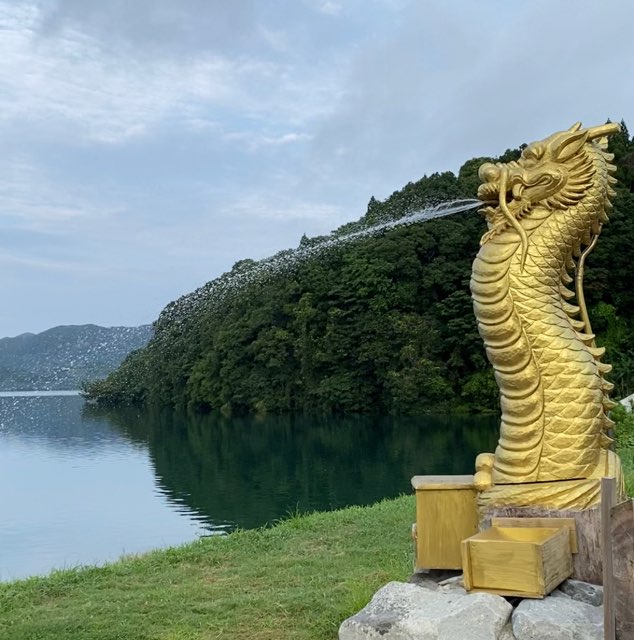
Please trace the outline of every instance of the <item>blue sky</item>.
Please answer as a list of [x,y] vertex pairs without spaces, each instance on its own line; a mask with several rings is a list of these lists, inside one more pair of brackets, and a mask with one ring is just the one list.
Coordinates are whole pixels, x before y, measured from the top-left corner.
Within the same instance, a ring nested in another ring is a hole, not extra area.
[[536,0],[529,2],[430,0],[0,0],[0,336],[39,331],[60,324],[136,325],[151,322],[168,302],[226,271],[239,259],[264,257],[297,244],[302,234],[319,235],[364,214],[370,195],[382,199],[405,184],[433,171],[454,170],[470,157],[495,154],[571,125],[577,119],[591,126],[611,118],[634,123],[634,86],[632,78],[634,8],[629,1]]

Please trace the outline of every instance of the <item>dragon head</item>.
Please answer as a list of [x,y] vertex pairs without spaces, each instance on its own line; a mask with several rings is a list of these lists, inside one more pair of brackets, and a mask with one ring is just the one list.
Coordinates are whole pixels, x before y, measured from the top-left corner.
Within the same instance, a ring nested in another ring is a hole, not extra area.
[[586,129],[581,128],[580,122],[565,131],[556,133],[541,141],[530,144],[523,150],[519,160],[503,164],[484,163],[479,170],[479,177],[483,183],[478,189],[478,197],[485,205],[483,212],[489,225],[489,231],[482,238],[483,243],[495,235],[511,227],[517,231],[523,246],[522,266],[526,255],[528,243],[526,232],[519,221],[527,215],[538,205],[552,211],[569,207],[579,202],[591,185],[595,170],[591,156],[584,151],[585,144],[620,131],[620,125],[612,123]]

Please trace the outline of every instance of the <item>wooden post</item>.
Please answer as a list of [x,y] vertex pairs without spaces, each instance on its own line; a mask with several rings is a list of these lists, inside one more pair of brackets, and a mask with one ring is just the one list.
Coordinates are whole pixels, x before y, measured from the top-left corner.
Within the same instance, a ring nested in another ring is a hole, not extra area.
[[613,571],[615,598],[616,634],[618,640],[626,640],[634,638],[634,501],[630,499],[612,508],[611,517],[611,528],[613,559]]
[[611,524],[611,512],[615,502],[616,482],[614,478],[603,477],[601,481],[601,534],[603,569],[603,595],[604,617],[604,640],[616,640],[615,615],[615,600],[613,570]]

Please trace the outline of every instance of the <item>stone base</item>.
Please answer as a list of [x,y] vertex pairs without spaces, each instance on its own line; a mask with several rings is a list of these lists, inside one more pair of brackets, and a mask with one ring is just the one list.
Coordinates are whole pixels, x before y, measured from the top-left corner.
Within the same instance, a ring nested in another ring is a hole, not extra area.
[[431,590],[411,584],[391,582],[380,589],[363,609],[343,622],[339,629],[339,640],[465,640],[498,640],[509,619],[512,609],[511,605],[499,596],[488,594],[463,595],[450,590]]
[[578,553],[573,555],[573,573],[572,578],[594,584],[602,584],[601,524],[600,509],[596,508],[581,510],[561,510],[538,506],[521,507],[507,506],[494,506],[481,508],[479,525],[481,530],[488,529],[491,525],[491,517],[507,517],[520,518],[524,517],[539,518],[574,518],[576,523]]
[[[418,585],[393,582],[381,588],[366,607],[342,623],[339,630],[339,640],[457,640],[561,640],[573,638],[577,640],[603,640],[603,610],[600,604],[602,596],[600,587],[568,580],[543,600],[522,600],[512,603],[499,596],[490,594],[466,594],[453,577],[438,584],[432,582]],[[621,635],[617,640],[631,640],[632,635]]]

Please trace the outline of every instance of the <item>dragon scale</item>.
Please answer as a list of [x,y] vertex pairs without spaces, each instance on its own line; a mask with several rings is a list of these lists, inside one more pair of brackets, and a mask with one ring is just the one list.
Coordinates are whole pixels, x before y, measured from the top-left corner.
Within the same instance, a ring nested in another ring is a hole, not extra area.
[[[600,452],[611,442],[605,433],[612,424],[606,413],[612,405],[608,395],[612,385],[602,377],[611,368],[600,361],[602,350],[596,348],[584,305],[581,282],[585,247],[591,248],[606,218],[613,189],[611,156],[605,152],[605,134],[613,132],[615,125],[584,130],[579,125],[527,147],[518,162],[483,166],[479,172],[484,182],[478,194],[489,206],[484,210],[489,226],[473,265],[471,288],[477,322],[499,388],[502,414],[498,447],[489,464],[492,485],[590,478],[600,463]],[[576,276],[577,291],[569,290]]]

